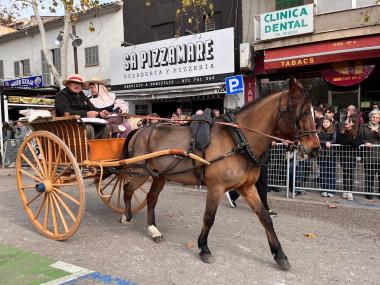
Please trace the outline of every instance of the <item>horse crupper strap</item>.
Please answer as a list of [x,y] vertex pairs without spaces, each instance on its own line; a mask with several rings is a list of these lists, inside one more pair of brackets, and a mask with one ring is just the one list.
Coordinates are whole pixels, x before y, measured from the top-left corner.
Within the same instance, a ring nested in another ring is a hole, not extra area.
[[[234,127],[228,127],[228,130],[234,141],[235,142],[238,149],[238,153],[244,155],[247,159],[255,164],[260,164],[260,162],[257,158],[251,146],[248,142],[245,135],[244,134],[241,129]],[[226,112],[222,117],[222,119],[229,123],[231,123],[238,124],[238,123],[235,119],[234,113],[230,112]]]

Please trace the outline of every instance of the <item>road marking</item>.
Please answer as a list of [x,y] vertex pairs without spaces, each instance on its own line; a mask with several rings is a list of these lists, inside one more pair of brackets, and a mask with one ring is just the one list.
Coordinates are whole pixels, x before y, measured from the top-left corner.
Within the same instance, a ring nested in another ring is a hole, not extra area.
[[50,265],[53,268],[62,270],[72,274],[40,285],[70,285],[77,284],[73,282],[79,282],[82,280],[90,280],[99,281],[106,284],[127,285],[136,285],[136,283],[129,281],[116,277],[110,275],[106,275],[84,268],[67,263],[60,261]]
[[95,272],[81,267],[70,264],[60,261],[56,262],[56,263],[49,265],[54,268],[59,269],[72,274],[46,283],[40,284],[43,285],[57,285],[65,283],[76,280],[86,275],[90,275],[90,274]]

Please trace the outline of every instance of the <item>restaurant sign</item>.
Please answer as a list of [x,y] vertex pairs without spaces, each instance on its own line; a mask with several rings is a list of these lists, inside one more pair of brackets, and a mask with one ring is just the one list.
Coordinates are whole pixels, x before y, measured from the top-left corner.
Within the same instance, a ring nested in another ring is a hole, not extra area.
[[22,77],[10,80],[5,80],[4,83],[4,87],[9,88],[21,88],[25,89],[40,88],[44,85],[43,84],[42,76],[39,75],[37,76]]
[[119,48],[111,50],[110,59],[111,67],[111,82],[112,90],[122,90],[159,87],[190,84],[199,84],[213,82],[223,82],[225,77],[234,73],[234,28],[226,29],[186,36],[132,46]]
[[371,74],[375,67],[375,65],[364,65],[362,61],[356,61],[352,62],[341,62],[332,64],[332,68],[321,71],[322,76],[325,80],[331,84],[338,86],[350,86],[358,84],[367,78]]
[[260,41],[292,36],[308,33],[312,33],[314,30],[314,15],[313,4],[308,4],[310,5],[305,5],[282,10],[275,11],[255,16],[255,21],[256,41]]

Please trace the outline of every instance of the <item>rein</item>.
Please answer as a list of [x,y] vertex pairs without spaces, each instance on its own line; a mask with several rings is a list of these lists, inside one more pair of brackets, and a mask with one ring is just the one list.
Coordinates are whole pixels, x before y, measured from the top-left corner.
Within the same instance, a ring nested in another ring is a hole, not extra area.
[[[258,134],[272,139],[276,141],[297,147],[299,145],[299,141],[298,140],[292,141],[280,138],[280,137],[269,135],[259,131],[243,126],[239,124],[226,122],[217,121],[213,121],[214,124],[227,125],[225,126],[233,127],[239,129],[244,130]],[[179,121],[194,122],[208,122],[210,121],[199,119],[175,119],[163,118],[148,116],[137,115],[133,115],[127,114],[129,115],[123,115],[127,118],[137,118],[151,120],[156,120],[161,121],[170,122],[174,123]]]

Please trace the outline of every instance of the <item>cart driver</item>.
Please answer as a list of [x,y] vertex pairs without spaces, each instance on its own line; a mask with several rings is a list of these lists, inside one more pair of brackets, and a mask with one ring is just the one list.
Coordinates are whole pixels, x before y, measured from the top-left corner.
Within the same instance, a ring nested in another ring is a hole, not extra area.
[[[85,117],[90,118],[106,118],[109,114],[107,110],[101,110],[96,108],[85,95],[83,92],[84,79],[78,74],[74,74],[69,76],[67,80],[63,80],[62,83],[66,88],[63,89],[57,92],[55,99],[55,108],[57,116],[64,116],[66,112],[72,115],[78,115],[83,118]],[[110,133],[108,124],[103,125],[101,124],[86,124],[86,130],[88,139],[103,138],[109,138],[109,133]]]

